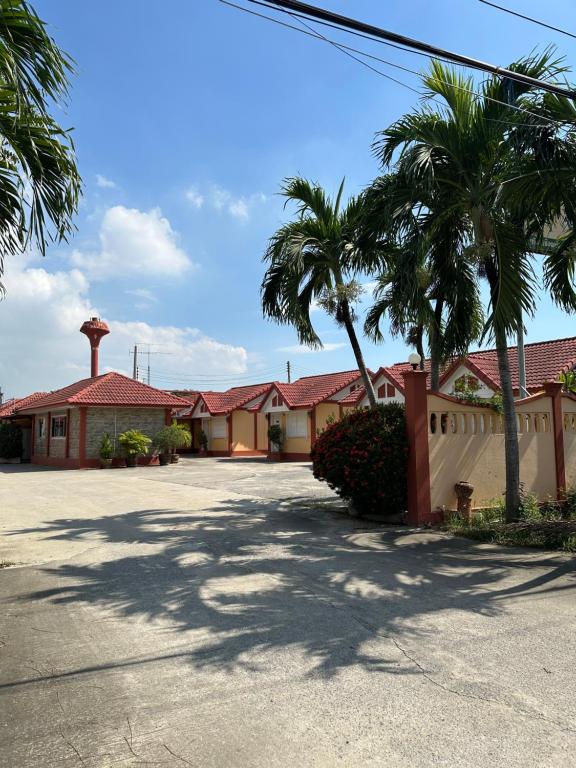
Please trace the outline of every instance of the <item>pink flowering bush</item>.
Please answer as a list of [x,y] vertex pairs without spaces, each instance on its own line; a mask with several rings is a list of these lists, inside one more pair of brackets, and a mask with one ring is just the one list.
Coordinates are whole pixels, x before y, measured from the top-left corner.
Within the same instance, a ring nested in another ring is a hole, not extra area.
[[378,405],[376,409],[354,411],[328,427],[317,439],[312,450],[313,473],[316,478],[324,481],[343,498],[352,502],[360,513],[393,514],[406,510],[407,483],[406,478],[407,444],[404,407],[395,403],[384,405]]

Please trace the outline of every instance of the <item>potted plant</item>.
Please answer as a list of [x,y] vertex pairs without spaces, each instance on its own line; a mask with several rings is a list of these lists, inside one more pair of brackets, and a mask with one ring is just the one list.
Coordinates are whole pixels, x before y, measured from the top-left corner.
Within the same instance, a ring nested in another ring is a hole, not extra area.
[[200,454],[206,455],[208,448],[208,437],[204,430],[201,430],[199,435],[200,449]]
[[272,454],[277,454],[278,459],[282,451],[283,444],[284,440],[284,434],[279,424],[271,424],[268,429],[268,438],[270,442],[271,446],[271,450]]
[[176,464],[179,460],[179,455],[177,452],[178,449],[189,448],[192,442],[192,435],[186,424],[179,424],[174,420],[169,428],[173,430],[174,438],[174,444],[171,456],[171,462]]
[[118,436],[118,440],[122,453],[126,459],[126,463],[128,467],[135,467],[139,456],[147,454],[149,446],[152,440],[139,430],[128,430]]
[[100,463],[101,468],[110,468],[112,464],[114,453],[114,447],[109,434],[105,433],[102,438],[102,439],[99,451]]

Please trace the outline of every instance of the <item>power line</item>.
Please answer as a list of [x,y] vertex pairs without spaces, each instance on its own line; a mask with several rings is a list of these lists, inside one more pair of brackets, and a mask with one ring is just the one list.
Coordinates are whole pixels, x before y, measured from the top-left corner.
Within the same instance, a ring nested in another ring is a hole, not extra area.
[[397,43],[411,50],[420,51],[435,58],[441,58],[476,69],[484,71],[563,96],[570,98],[576,97],[576,92],[548,82],[460,54],[437,47],[419,40],[395,33],[355,19],[295,0],[267,0],[266,4],[258,0],[248,0],[248,2],[273,8],[289,15],[298,14],[309,20],[335,25],[339,29],[345,31],[356,31],[365,34],[378,41],[384,41]]
[[[281,26],[321,41],[325,41],[349,56],[360,64],[368,68],[372,71],[419,95],[421,91],[403,82],[384,73],[347,52],[352,52],[421,78],[421,73],[408,67],[403,66],[358,49],[352,47],[326,37],[307,25],[309,32],[270,16],[253,11],[228,0],[219,0],[224,4],[249,14],[277,24]],[[544,124],[559,125],[558,121],[530,111],[524,108],[483,95],[471,89],[456,84],[440,81],[445,84],[467,93],[478,99],[483,99],[506,107],[512,110],[544,121]],[[534,124],[513,122],[492,118],[484,118],[488,121],[508,125],[534,127]],[[427,97],[444,108],[445,104],[435,97]],[[306,23],[301,20],[298,14],[287,14],[293,17],[301,23]],[[259,2],[258,4],[271,7]],[[400,49],[410,53],[405,49]]]
[[538,25],[567,36],[576,39],[576,35],[568,31],[541,21],[521,13],[489,1],[490,0],[479,0],[479,2],[492,7],[496,9],[525,20]]

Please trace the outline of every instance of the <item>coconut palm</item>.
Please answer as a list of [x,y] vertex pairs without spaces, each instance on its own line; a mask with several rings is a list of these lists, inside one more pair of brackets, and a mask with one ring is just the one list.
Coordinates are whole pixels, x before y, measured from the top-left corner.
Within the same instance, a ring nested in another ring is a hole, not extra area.
[[[383,337],[379,326],[385,317],[389,320],[391,335],[402,335],[424,358],[424,337],[428,340],[431,367],[430,386],[433,391],[438,391],[441,364],[452,357],[466,354],[471,343],[480,339],[483,326],[483,315],[475,271],[471,266],[460,237],[459,222],[447,219],[439,226],[436,213],[445,209],[444,201],[433,195],[429,195],[425,206],[413,196],[415,188],[400,178],[400,174],[393,174],[375,180],[365,192],[365,230],[382,243],[380,249],[385,257],[385,269],[378,278],[374,294],[377,301],[368,312],[364,328],[367,335],[377,342]],[[402,204],[402,195],[409,195],[409,205]],[[432,238],[427,231],[430,221],[434,225]]]
[[[480,85],[438,62],[433,62],[430,72],[423,80],[428,96],[434,99],[415,112],[405,116],[379,135],[374,148],[385,168],[397,161],[399,169],[412,184],[412,196],[419,196],[424,206],[432,193],[443,199],[442,209],[421,214],[427,219],[427,235],[433,240],[448,220],[455,229],[458,239],[469,244],[466,252],[470,262],[488,283],[490,299],[486,330],[496,343],[504,413],[506,473],[506,517],[511,520],[517,516],[520,503],[519,457],[514,400],[507,349],[507,337],[517,333],[524,313],[533,314],[536,302],[536,284],[532,267],[530,231],[549,214],[546,210],[536,211],[535,195],[526,193],[529,183],[522,184],[522,179],[531,179],[533,185],[538,184],[539,174],[552,172],[551,164],[543,162],[544,155],[526,146],[521,152],[517,139],[526,129],[526,114],[512,111],[508,104],[531,109],[537,95],[527,86],[516,83],[513,95],[509,84],[493,76]],[[538,78],[552,78],[565,70],[547,51],[541,56],[526,58],[510,68]],[[548,280],[549,291],[568,308],[576,308],[568,270],[555,269],[556,281]],[[548,256],[544,270],[554,270],[554,261]],[[516,189],[516,196],[506,191]]]
[[44,23],[25,0],[0,0],[0,278],[4,269],[4,256],[23,253],[28,247],[35,247],[44,255],[48,242],[65,239],[72,229],[72,218],[76,211],[81,184],[75,161],[74,149],[70,133],[59,126],[50,114],[49,109],[66,97],[72,65],[69,57],[59,49],[47,32]]
[[319,304],[346,330],[371,407],[376,407],[376,397],[364,360],[354,325],[355,319],[354,304],[363,291],[355,278],[371,269],[378,263],[379,255],[375,248],[365,250],[360,248],[362,203],[361,198],[352,198],[341,208],[344,180],[340,185],[336,198],[333,202],[320,186],[300,177],[284,180],[281,192],[287,203],[292,202],[297,206],[297,218],[283,226],[272,236],[263,259],[267,266],[262,285],[262,304],[264,315],[280,323],[294,326],[300,342],[313,348],[322,348],[322,343],[313,326],[310,314],[313,303]]

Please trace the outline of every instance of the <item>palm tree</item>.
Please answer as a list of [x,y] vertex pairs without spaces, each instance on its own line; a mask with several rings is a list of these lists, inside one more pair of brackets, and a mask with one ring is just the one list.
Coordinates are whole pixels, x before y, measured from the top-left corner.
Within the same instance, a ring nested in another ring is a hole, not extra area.
[[69,132],[61,128],[49,113],[49,108],[66,97],[72,65],[70,58],[58,48],[46,31],[45,24],[26,0],[0,0],[0,278],[4,270],[4,257],[21,253],[30,247],[35,247],[44,255],[48,242],[66,239],[73,227],[72,218],[76,211],[81,187],[81,180],[76,167],[73,143]]
[[[424,359],[424,337],[428,339],[431,367],[430,386],[433,391],[439,390],[441,364],[451,358],[466,354],[471,343],[480,338],[483,326],[483,315],[476,276],[459,237],[460,230],[450,218],[438,226],[437,213],[444,210],[444,202],[433,194],[427,197],[425,214],[421,202],[411,198],[409,205],[401,205],[398,193],[412,195],[414,190],[398,173],[375,179],[365,192],[366,212],[365,228],[375,238],[381,241],[380,250],[385,256],[385,269],[378,278],[374,294],[377,301],[368,312],[364,328],[366,334],[376,342],[382,339],[380,325],[383,318],[388,318],[392,335],[402,335]],[[429,221],[435,223],[434,236],[430,237],[427,231]]]
[[371,407],[376,407],[376,399],[371,379],[367,370],[354,325],[355,317],[354,304],[363,291],[354,278],[368,271],[378,262],[379,256],[375,249],[360,250],[362,202],[360,198],[351,198],[345,207],[341,208],[344,180],[340,185],[335,201],[331,200],[320,186],[300,177],[284,180],[281,192],[288,202],[297,204],[297,217],[280,228],[270,240],[263,261],[268,264],[262,284],[262,304],[264,315],[280,323],[294,326],[300,342],[314,348],[322,348],[322,343],[313,326],[310,315],[313,302],[319,303],[346,330]]
[[[544,155],[525,146],[522,152],[516,137],[526,135],[526,113],[513,112],[509,105],[531,109],[537,96],[530,87],[515,83],[515,93],[511,95],[509,84],[494,76],[481,85],[435,61],[424,81],[428,96],[444,103],[439,108],[429,103],[414,113],[405,116],[379,135],[375,148],[384,168],[394,163],[412,184],[412,196],[417,195],[425,206],[432,193],[443,199],[442,210],[424,211],[421,215],[427,219],[428,236],[433,240],[449,220],[459,240],[468,243],[467,253],[469,261],[488,282],[490,303],[485,332],[494,338],[496,344],[504,414],[506,476],[506,516],[509,521],[516,518],[520,503],[519,454],[514,399],[507,349],[507,337],[517,333],[524,313],[533,314],[536,301],[536,285],[530,257],[530,231],[552,213],[553,205],[536,211],[535,194],[523,194],[521,180],[529,179],[538,186],[540,175],[553,170],[550,164],[543,162]],[[565,70],[547,50],[543,55],[520,60],[510,68],[538,78],[553,78]],[[550,292],[567,307],[576,308],[568,269],[554,271],[556,282],[547,281]],[[548,256],[544,270],[554,270],[554,261]],[[517,193],[513,205],[510,191],[513,187]]]

